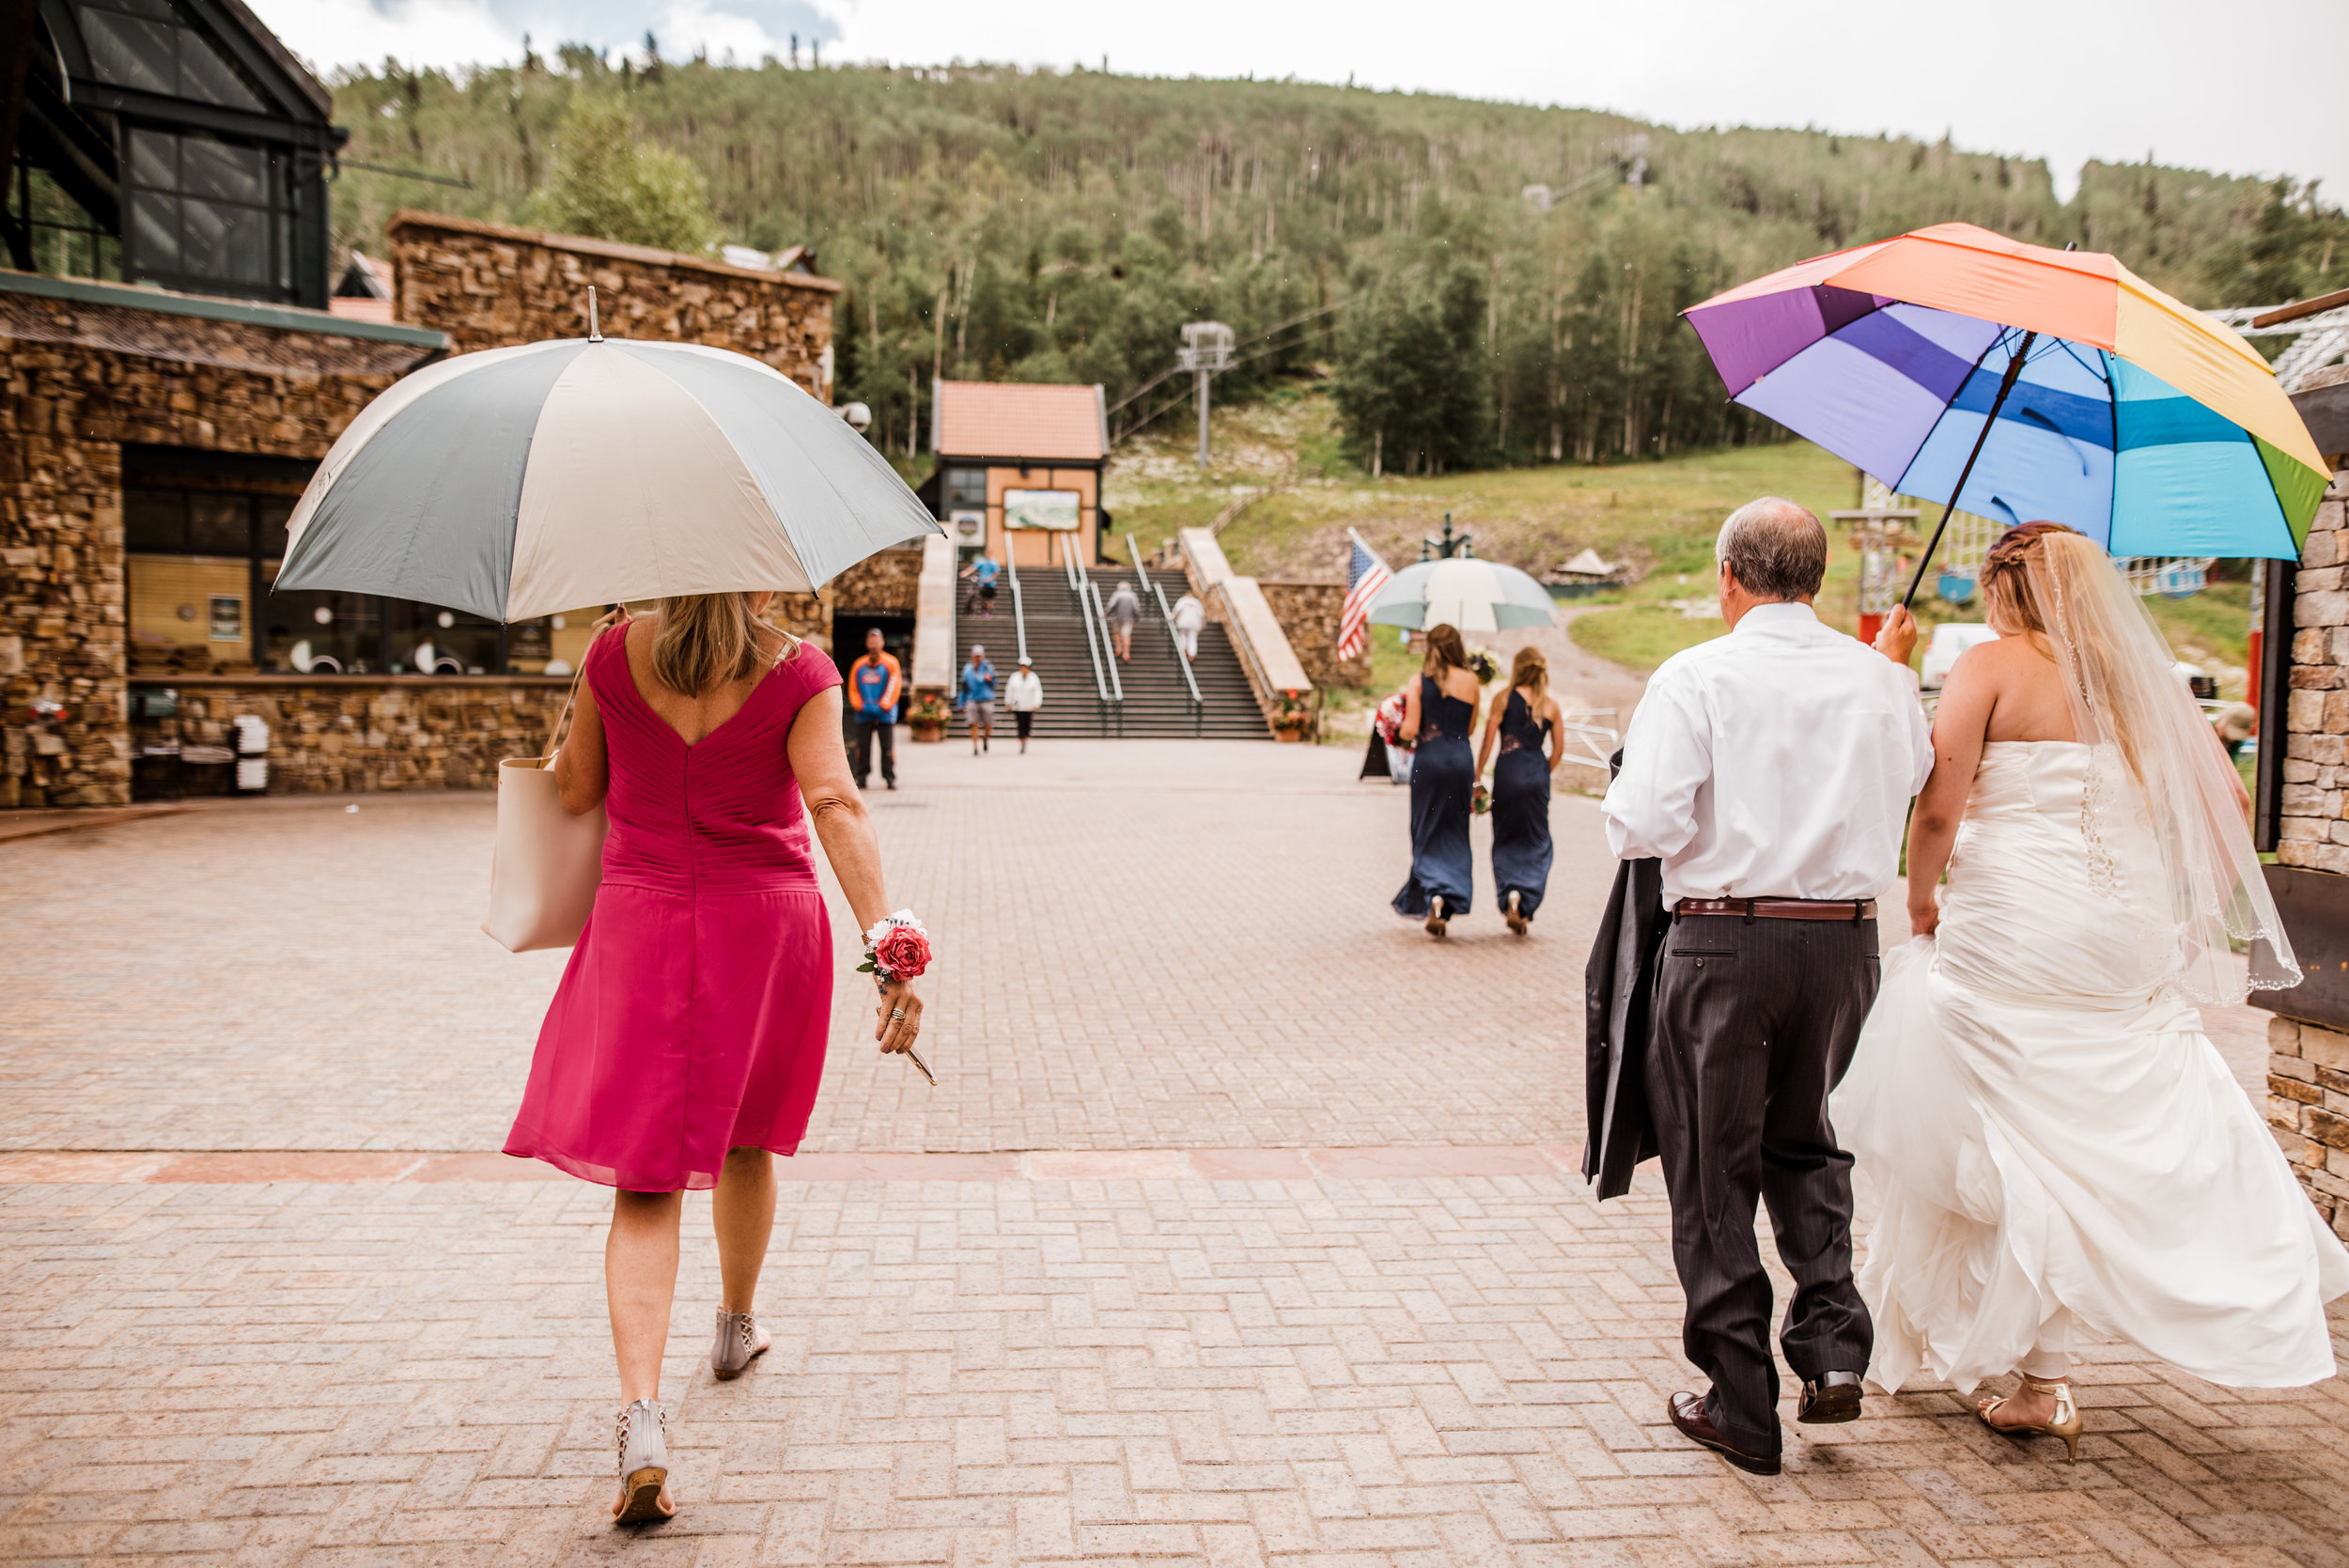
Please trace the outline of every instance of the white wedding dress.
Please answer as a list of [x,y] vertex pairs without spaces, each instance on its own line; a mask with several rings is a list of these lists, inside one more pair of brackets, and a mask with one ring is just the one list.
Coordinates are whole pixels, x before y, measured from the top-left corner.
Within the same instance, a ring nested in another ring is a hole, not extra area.
[[2235,1387],[2306,1386],[2335,1371],[2324,1303],[2349,1290],[2349,1255],[2298,1187],[2284,1157],[2174,984],[2182,964],[2157,849],[2116,751],[2070,742],[1986,743],[1950,866],[1937,937],[1919,939],[1892,955],[1849,1074],[1832,1100],[1833,1124],[1880,1197],[1858,1283],[1875,1322],[1871,1378],[1893,1390],[1924,1370],[1962,1389],[2017,1367],[2029,1355],[2118,1339],[2195,1376]]

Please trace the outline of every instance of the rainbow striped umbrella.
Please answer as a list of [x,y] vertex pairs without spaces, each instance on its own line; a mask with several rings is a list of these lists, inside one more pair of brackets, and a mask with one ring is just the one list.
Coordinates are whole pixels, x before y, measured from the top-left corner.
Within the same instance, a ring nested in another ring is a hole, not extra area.
[[2005,522],[2058,520],[2095,538],[2113,555],[2297,556],[2327,480],[2321,453],[2261,356],[2233,332],[2154,288],[2108,255],[2062,251],[2018,242],[1968,224],[1946,224],[1784,268],[1686,311],[1734,398],[1906,492]]

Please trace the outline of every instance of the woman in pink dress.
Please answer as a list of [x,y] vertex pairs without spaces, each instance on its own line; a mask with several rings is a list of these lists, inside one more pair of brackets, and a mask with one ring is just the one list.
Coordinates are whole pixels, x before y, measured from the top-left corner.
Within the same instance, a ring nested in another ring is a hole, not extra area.
[[[811,857],[811,824],[863,929],[888,914],[876,835],[850,776],[841,736],[840,679],[829,658],[764,624],[770,595],[727,593],[666,599],[659,615],[633,618],[599,634],[585,657],[572,731],[555,764],[564,806],[576,815],[605,803],[610,824],[596,902],[542,1026],[525,1095],[505,1150],[616,1188],[606,1258],[607,1295],[622,1389],[619,1523],[671,1515],[658,1392],[677,1276],[683,1190],[711,1188],[723,1289],[711,1363],[719,1378],[737,1376],[770,1343],[751,1313],[776,1204],[771,1154],[793,1154],[805,1130],[824,1063],[833,959],[829,923]],[[884,1052],[908,1050],[918,1033],[922,1004],[906,979],[881,984],[876,1034]]]

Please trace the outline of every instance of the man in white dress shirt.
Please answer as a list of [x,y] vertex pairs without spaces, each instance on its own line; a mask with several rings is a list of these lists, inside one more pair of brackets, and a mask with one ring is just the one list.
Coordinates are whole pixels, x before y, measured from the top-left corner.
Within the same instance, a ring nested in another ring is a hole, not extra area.
[[1796,1284],[1780,1339],[1802,1387],[1797,1420],[1836,1422],[1856,1418],[1873,1328],[1852,1281],[1850,1163],[1828,1121],[1828,1096],[1846,1069],[1879,981],[1875,899],[1894,882],[1908,802],[1931,773],[1933,748],[1907,659],[1917,629],[1905,609],[1891,616],[1876,650],[1820,623],[1811,606],[1826,572],[1828,539],[1817,519],[1793,502],[1765,497],[1732,513],[1717,541],[1719,601],[1730,634],[1675,655],[1655,673],[1625,738],[1623,766],[1603,803],[1610,848],[1623,859],[1657,858],[1672,924],[1657,962],[1645,1080],[1672,1211],[1674,1261],[1686,1293],[1685,1354],[1713,1379],[1709,1395],[1673,1394],[1668,1413],[1681,1432],[1754,1474],[1779,1472],[1778,1374],[1767,1346],[1773,1296],[1753,1236],[1757,1200],[1767,1204],[1781,1258]]

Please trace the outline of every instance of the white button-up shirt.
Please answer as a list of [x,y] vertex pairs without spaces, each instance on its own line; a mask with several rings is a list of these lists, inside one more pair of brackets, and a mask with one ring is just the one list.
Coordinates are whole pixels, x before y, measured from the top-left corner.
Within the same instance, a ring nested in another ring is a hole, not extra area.
[[1849,635],[1823,627],[1807,604],[1773,601],[1750,608],[1729,634],[1674,655],[1653,676],[1624,740],[1624,765],[1602,803],[1610,845],[1617,857],[1661,859],[1663,897],[1668,908],[1681,898],[1776,897],[1831,900],[1874,898],[1894,881],[1907,806],[1933,768],[1933,750],[1914,675]]

